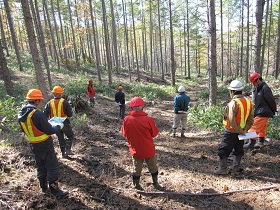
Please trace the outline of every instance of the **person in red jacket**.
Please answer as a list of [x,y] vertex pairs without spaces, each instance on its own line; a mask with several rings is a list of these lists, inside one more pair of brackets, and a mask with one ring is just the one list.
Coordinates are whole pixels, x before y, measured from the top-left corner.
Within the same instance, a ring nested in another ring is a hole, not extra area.
[[139,183],[143,165],[144,161],[145,161],[152,176],[153,184],[155,188],[159,187],[158,180],[158,170],[156,152],[154,143],[153,138],[158,135],[159,131],[157,127],[153,118],[143,111],[145,104],[142,98],[138,97],[135,97],[131,100],[130,105],[131,111],[128,116],[125,117],[121,128],[122,134],[127,140],[129,148],[130,153],[133,158],[133,184],[135,188],[139,190],[143,190]]
[[88,82],[89,84],[87,85],[87,89],[86,89],[88,97],[90,102],[90,106],[93,107],[94,107],[95,101],[94,97],[95,95],[95,91],[93,85],[93,80],[90,79]]

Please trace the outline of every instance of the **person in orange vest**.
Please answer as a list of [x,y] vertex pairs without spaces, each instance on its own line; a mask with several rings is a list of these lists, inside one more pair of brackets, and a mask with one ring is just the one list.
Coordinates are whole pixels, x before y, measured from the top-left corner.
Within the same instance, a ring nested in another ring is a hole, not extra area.
[[220,168],[214,172],[214,174],[221,175],[228,173],[227,169],[227,165],[228,157],[232,151],[234,158],[231,168],[233,172],[241,172],[240,164],[242,157],[244,154],[243,146],[244,144],[244,140],[239,140],[238,135],[245,135],[252,125],[254,119],[253,110],[253,106],[251,100],[247,98],[242,95],[243,85],[239,80],[233,80],[228,88],[230,91],[230,96],[232,99],[227,105],[224,111],[224,116],[223,121],[224,131],[222,141],[218,149],[218,154],[220,161]]
[[254,88],[253,94],[254,110],[254,122],[250,130],[248,131],[252,132],[256,132],[259,138],[255,139],[250,139],[248,143],[244,145],[244,149],[248,149],[259,148],[263,146],[265,139],[268,121],[270,117],[271,118],[275,115],[277,115],[277,109],[276,102],[273,96],[272,92],[270,88],[262,79],[260,74],[256,72],[254,72],[250,75],[249,79],[252,84],[253,84]]
[[124,118],[125,112],[125,94],[123,92],[123,88],[120,84],[118,87],[118,92],[116,92],[115,97],[115,101],[119,106],[119,116],[122,120]]
[[95,93],[95,91],[93,85],[93,81],[91,78],[88,82],[87,88],[86,91],[90,102],[90,106],[93,107],[94,107],[95,103],[95,97],[94,99]]
[[130,152],[133,158],[133,184],[135,188],[139,190],[143,190],[140,184],[140,179],[143,163],[146,162],[150,173],[151,173],[154,187],[159,189],[158,178],[158,172],[156,152],[154,143],[153,138],[157,136],[159,132],[157,127],[153,118],[148,116],[143,110],[145,104],[142,98],[138,97],[135,97],[131,100],[130,105],[131,111],[128,116],[125,117],[121,128],[122,134],[127,140]]
[[[74,135],[70,122],[69,118],[72,117],[72,110],[70,105],[66,99],[62,98],[63,90],[60,86],[55,86],[52,91],[54,98],[49,101],[45,106],[44,111],[43,111],[47,117],[47,118],[58,117],[65,117],[64,125],[63,129],[62,129],[58,132],[56,134],[58,138],[60,148],[62,153],[62,157],[68,158],[68,155],[74,155],[74,153],[71,149],[72,145],[74,141]],[[65,139],[64,134],[66,135],[67,139]]]
[[43,95],[41,91],[37,89],[32,89],[28,91],[26,98],[28,103],[28,104],[23,106],[18,113],[18,121],[20,125],[22,130],[29,139],[31,151],[34,152],[37,169],[37,177],[39,181],[42,193],[47,193],[50,188],[50,193],[56,196],[64,196],[68,194],[68,191],[60,189],[58,185],[59,166],[56,154],[54,149],[52,135],[60,131],[64,126],[63,122],[59,125],[53,126],[49,123],[46,116],[43,112],[38,109],[44,99]]

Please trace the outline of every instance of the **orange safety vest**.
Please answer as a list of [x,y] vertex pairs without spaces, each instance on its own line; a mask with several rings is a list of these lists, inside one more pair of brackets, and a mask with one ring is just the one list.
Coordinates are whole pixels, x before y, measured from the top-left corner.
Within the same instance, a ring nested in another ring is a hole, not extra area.
[[[252,109],[252,103],[249,99],[244,97],[245,98],[239,98],[233,99],[238,105],[238,113],[235,119],[236,121],[240,126],[243,129],[246,125],[247,120]],[[226,129],[230,130],[234,129],[233,128],[230,124],[229,120],[227,119],[223,119],[223,124]]]
[[51,108],[50,116],[51,118],[55,116],[58,117],[67,117],[67,116],[64,112],[63,104],[64,100],[65,99],[61,98],[59,99],[52,99],[50,102],[50,110]]
[[30,143],[34,144],[42,142],[48,139],[50,136],[39,130],[35,127],[31,119],[36,110],[37,109],[35,109],[28,114],[27,119],[25,122],[20,122],[22,128],[24,132],[27,136],[30,142]]

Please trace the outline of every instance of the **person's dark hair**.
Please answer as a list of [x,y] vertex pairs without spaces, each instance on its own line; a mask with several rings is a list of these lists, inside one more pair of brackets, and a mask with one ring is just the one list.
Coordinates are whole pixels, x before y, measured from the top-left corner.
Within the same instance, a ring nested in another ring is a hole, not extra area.
[[36,100],[27,100],[28,103],[33,105],[34,103],[35,105]]
[[231,91],[235,94],[233,95],[238,95],[242,94],[242,91],[239,91],[233,90]]

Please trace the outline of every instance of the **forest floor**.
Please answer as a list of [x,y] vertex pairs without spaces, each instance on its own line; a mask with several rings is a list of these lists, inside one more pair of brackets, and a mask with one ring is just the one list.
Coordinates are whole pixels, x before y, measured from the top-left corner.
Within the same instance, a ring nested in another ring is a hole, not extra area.
[[[12,148],[0,147],[0,180],[0,209],[55,209],[59,210],[82,209],[198,209],[220,210],[218,209],[239,210],[251,209],[272,210],[280,209],[280,194],[279,190],[280,170],[280,140],[266,139],[265,146],[259,150],[247,151],[242,160],[243,171],[239,174],[230,174],[222,176],[213,175],[213,171],[218,167],[217,149],[222,137],[220,133],[212,132],[199,129],[194,125],[188,123],[188,129],[186,133],[186,138],[170,137],[171,128],[173,119],[173,97],[162,101],[148,102],[145,111],[154,118],[161,133],[154,139],[158,159],[159,173],[159,182],[162,187],[160,191],[153,188],[151,176],[145,166],[142,173],[141,182],[144,192],[137,191],[133,188],[131,175],[132,167],[132,162],[125,139],[120,132],[122,120],[118,118],[118,107],[114,104],[113,99],[97,95],[95,108],[88,113],[84,123],[74,126],[76,140],[72,150],[77,154],[70,159],[62,158],[55,138],[54,142],[60,166],[60,187],[69,191],[69,197],[58,199],[51,195],[41,195],[37,178],[34,158],[26,141],[20,141]],[[187,87],[187,94],[191,96],[193,105],[197,100],[196,96],[198,91],[205,87],[205,82],[201,82],[200,87]],[[229,157],[229,166],[233,158]],[[128,105],[126,111],[127,115],[129,111]],[[77,113],[83,118],[83,113]]]

